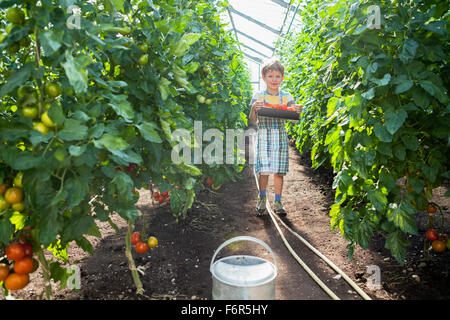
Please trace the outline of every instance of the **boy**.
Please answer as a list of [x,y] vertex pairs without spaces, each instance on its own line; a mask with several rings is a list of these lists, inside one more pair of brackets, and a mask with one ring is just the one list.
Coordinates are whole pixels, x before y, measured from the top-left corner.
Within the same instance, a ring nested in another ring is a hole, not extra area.
[[288,171],[289,147],[288,137],[284,127],[287,120],[258,116],[257,112],[264,106],[264,102],[272,104],[284,104],[294,108],[300,114],[302,110],[302,106],[295,103],[291,95],[286,92],[280,91],[280,86],[284,78],[284,67],[278,59],[271,59],[264,64],[262,70],[262,79],[266,83],[267,89],[256,93],[251,100],[250,123],[257,123],[258,129],[256,153],[256,172],[259,176],[259,193],[256,208],[258,214],[262,214],[266,209],[266,190],[270,173],[274,175],[274,186],[275,192],[274,207],[275,213],[281,216],[286,216],[286,211],[281,203],[281,199],[283,184],[283,178]]

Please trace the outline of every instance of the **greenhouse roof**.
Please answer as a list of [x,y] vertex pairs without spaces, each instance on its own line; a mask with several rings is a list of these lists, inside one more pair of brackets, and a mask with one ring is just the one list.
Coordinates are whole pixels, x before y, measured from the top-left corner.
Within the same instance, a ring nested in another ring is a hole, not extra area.
[[230,5],[227,10],[223,18],[223,22],[228,23],[228,28],[232,30],[237,40],[240,44],[240,48],[246,58],[260,65],[263,60],[273,56],[277,41],[282,38],[291,30],[293,25],[298,25],[300,21],[296,21],[296,13],[299,7],[299,1],[291,0],[228,0]]

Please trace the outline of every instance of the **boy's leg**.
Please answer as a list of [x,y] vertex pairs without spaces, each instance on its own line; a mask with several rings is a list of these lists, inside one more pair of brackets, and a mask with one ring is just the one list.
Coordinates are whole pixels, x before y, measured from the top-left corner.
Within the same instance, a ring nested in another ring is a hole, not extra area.
[[276,213],[281,216],[285,216],[286,212],[281,202],[281,198],[283,186],[283,180],[284,176],[276,174],[274,174],[274,184],[275,194],[274,205],[275,213]]
[[264,213],[266,209],[266,189],[268,184],[268,180],[269,176],[267,175],[259,175],[258,181],[259,187],[259,191],[256,208],[256,211],[260,214]]
[[259,182],[259,190],[266,190],[267,188],[269,177],[269,175],[259,175],[258,184]]
[[277,194],[281,195],[282,193],[283,184],[283,180],[284,176],[276,174],[274,174],[274,186],[275,194]]

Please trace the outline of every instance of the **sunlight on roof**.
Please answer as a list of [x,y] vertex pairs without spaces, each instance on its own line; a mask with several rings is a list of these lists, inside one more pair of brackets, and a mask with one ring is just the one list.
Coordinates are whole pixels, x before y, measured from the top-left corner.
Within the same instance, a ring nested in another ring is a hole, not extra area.
[[291,0],[228,0],[230,5],[228,12],[226,11],[222,17],[223,22],[228,24],[227,28],[233,31],[234,35],[240,43],[240,48],[250,69],[253,84],[255,89],[259,89],[261,80],[259,76],[260,68],[262,61],[273,56],[275,46],[281,34],[285,33],[292,22],[299,23],[294,20],[297,1]]

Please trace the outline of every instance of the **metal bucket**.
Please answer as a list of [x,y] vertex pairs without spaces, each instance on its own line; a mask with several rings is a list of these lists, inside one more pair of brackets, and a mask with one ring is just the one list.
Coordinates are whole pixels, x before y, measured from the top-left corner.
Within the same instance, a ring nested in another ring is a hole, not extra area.
[[[275,255],[268,245],[258,239],[247,236],[240,236],[225,241],[215,252],[210,265],[210,271],[212,275],[212,300],[275,300],[275,279],[277,275],[277,267]],[[238,255],[226,257],[214,262],[215,259],[220,250],[231,243],[244,240],[250,241],[260,244],[270,252],[273,258],[274,264],[264,259],[257,257],[245,255]]]

